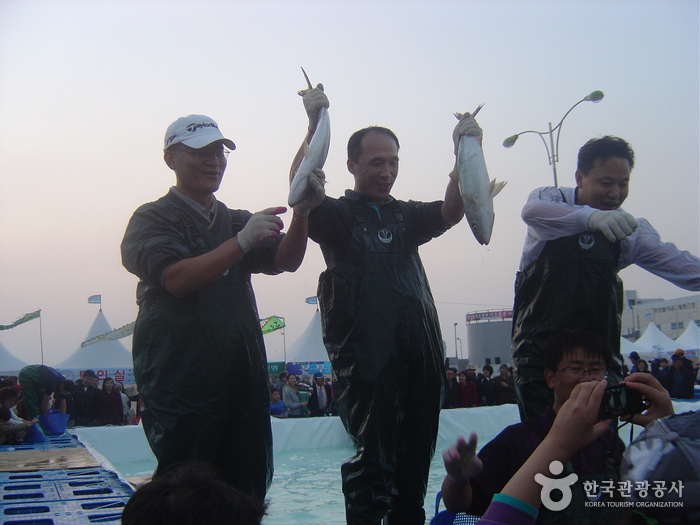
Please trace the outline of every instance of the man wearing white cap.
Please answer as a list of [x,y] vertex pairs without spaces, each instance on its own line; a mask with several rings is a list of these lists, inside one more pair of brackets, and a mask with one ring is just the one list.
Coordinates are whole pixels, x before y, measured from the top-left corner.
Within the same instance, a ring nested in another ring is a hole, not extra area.
[[307,242],[307,215],[324,198],[323,171],[317,170],[310,178],[311,194],[296,207],[286,235],[280,233],[283,225],[278,215],[286,211],[285,207],[272,207],[256,213],[230,209],[214,197],[226,169],[228,154],[236,145],[222,135],[215,121],[203,115],[189,115],[172,123],[165,134],[164,161],[176,174],[176,185],[162,198],[137,209],[127,227],[121,247],[124,268],[138,276],[137,302],[140,307],[133,339],[134,374],[145,406],[142,419],[147,438],[158,461],[155,477],[173,463],[201,460],[213,465],[227,483],[262,501],[270,484],[273,471],[266,356],[250,276],[254,273],[276,274],[297,269],[302,262]]

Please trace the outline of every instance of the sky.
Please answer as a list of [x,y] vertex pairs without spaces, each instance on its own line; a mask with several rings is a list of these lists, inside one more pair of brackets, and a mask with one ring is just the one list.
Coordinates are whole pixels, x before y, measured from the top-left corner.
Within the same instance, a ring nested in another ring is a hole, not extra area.
[[[484,131],[483,149],[491,177],[509,182],[495,201],[496,218],[491,244],[480,246],[464,221],[420,249],[438,309],[448,355],[455,355],[455,336],[466,342],[466,312],[512,308],[514,278],[526,230],[519,213],[531,189],[554,183],[543,142],[533,134],[523,136],[512,149],[502,148],[502,140],[522,130],[546,131],[550,121],[554,127],[571,106],[595,89],[606,93],[601,103],[582,102],[566,118],[560,132],[558,174],[560,186],[573,186],[577,149],[590,138],[610,134],[628,139],[637,155],[625,211],[649,220],[664,240],[700,254],[699,3],[695,0],[616,0],[312,1],[0,0],[0,324],[6,324],[41,307],[43,318],[0,333],[0,343],[28,363],[44,362],[52,366],[70,356],[84,339],[99,309],[87,297],[101,293],[105,316],[115,329],[136,319],[135,278],[122,267],[119,246],[128,220],[137,206],[161,197],[175,181],[162,159],[163,134],[170,122],[192,113],[214,117],[226,137],[237,143],[217,198],[231,207],[255,211],[286,203],[288,169],[308,124],[297,90],[306,87],[299,66],[303,66],[314,84],[321,81],[329,98],[332,139],[326,166],[327,194],[336,197],[354,183],[345,166],[345,145],[352,131],[371,125],[389,126],[399,137],[401,166],[392,194],[398,199],[441,200],[454,160],[451,137],[456,112],[470,111],[485,103],[477,119]],[[318,247],[311,241],[303,265],[295,274],[253,277],[260,317],[284,316],[288,328],[265,337],[270,361],[283,360],[284,350],[305,330],[316,308],[303,300],[315,294],[318,275],[325,267]],[[626,287],[643,297],[674,298],[692,294],[634,267],[620,271]]]

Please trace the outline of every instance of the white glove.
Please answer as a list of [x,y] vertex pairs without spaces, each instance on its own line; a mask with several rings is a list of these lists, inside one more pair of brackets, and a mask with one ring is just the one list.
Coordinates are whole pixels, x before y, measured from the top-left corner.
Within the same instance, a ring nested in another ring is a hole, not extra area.
[[323,85],[319,83],[316,88],[303,90],[298,93],[303,97],[303,101],[306,112],[309,119],[309,130],[313,132],[316,128],[318,117],[318,111],[323,107],[329,108],[329,101],[323,90],[324,90]]
[[308,186],[309,190],[303,201],[294,207],[294,212],[301,217],[307,217],[310,211],[321,203],[325,197],[325,174],[322,169],[318,168],[308,175]]
[[283,226],[283,222],[277,215],[286,211],[286,207],[272,207],[253,214],[244,227],[237,235],[238,244],[243,253],[247,253],[252,249],[258,246],[266,239],[271,237],[276,238],[279,234]]
[[592,213],[588,220],[588,227],[592,230],[597,230],[602,232],[609,241],[613,242],[623,239],[632,234],[638,225],[636,219],[628,213],[618,209],[619,210],[597,210]]
[[463,135],[468,135],[477,137],[481,143],[483,132],[475,120],[470,113],[464,113],[455,127],[452,135],[454,146],[454,153],[457,155],[460,138]]

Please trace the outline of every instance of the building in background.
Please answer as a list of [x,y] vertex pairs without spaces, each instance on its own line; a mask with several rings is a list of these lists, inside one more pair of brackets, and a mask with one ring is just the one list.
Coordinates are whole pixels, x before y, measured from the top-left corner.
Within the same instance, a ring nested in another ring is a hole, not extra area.
[[635,290],[625,291],[625,303],[622,316],[622,327],[621,336],[634,343],[645,331],[648,325],[653,322],[663,334],[672,339],[676,339],[681,336],[692,320],[700,327],[700,293],[674,299],[646,299],[640,298]]

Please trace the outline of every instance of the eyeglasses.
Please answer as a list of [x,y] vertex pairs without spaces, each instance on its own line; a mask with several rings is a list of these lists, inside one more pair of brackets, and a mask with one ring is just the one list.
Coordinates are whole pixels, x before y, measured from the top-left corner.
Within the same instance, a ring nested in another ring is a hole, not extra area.
[[578,366],[571,366],[558,369],[556,370],[567,373],[571,377],[579,378],[586,373],[590,374],[591,379],[597,380],[604,379],[607,375],[607,370],[603,368],[596,368],[586,369],[582,367]]
[[218,150],[209,150],[207,151],[191,149],[193,150],[185,149],[181,149],[173,149],[173,151],[186,153],[194,157],[198,160],[203,161],[209,160],[215,157],[217,160],[221,161],[227,159],[231,151],[225,148]]

